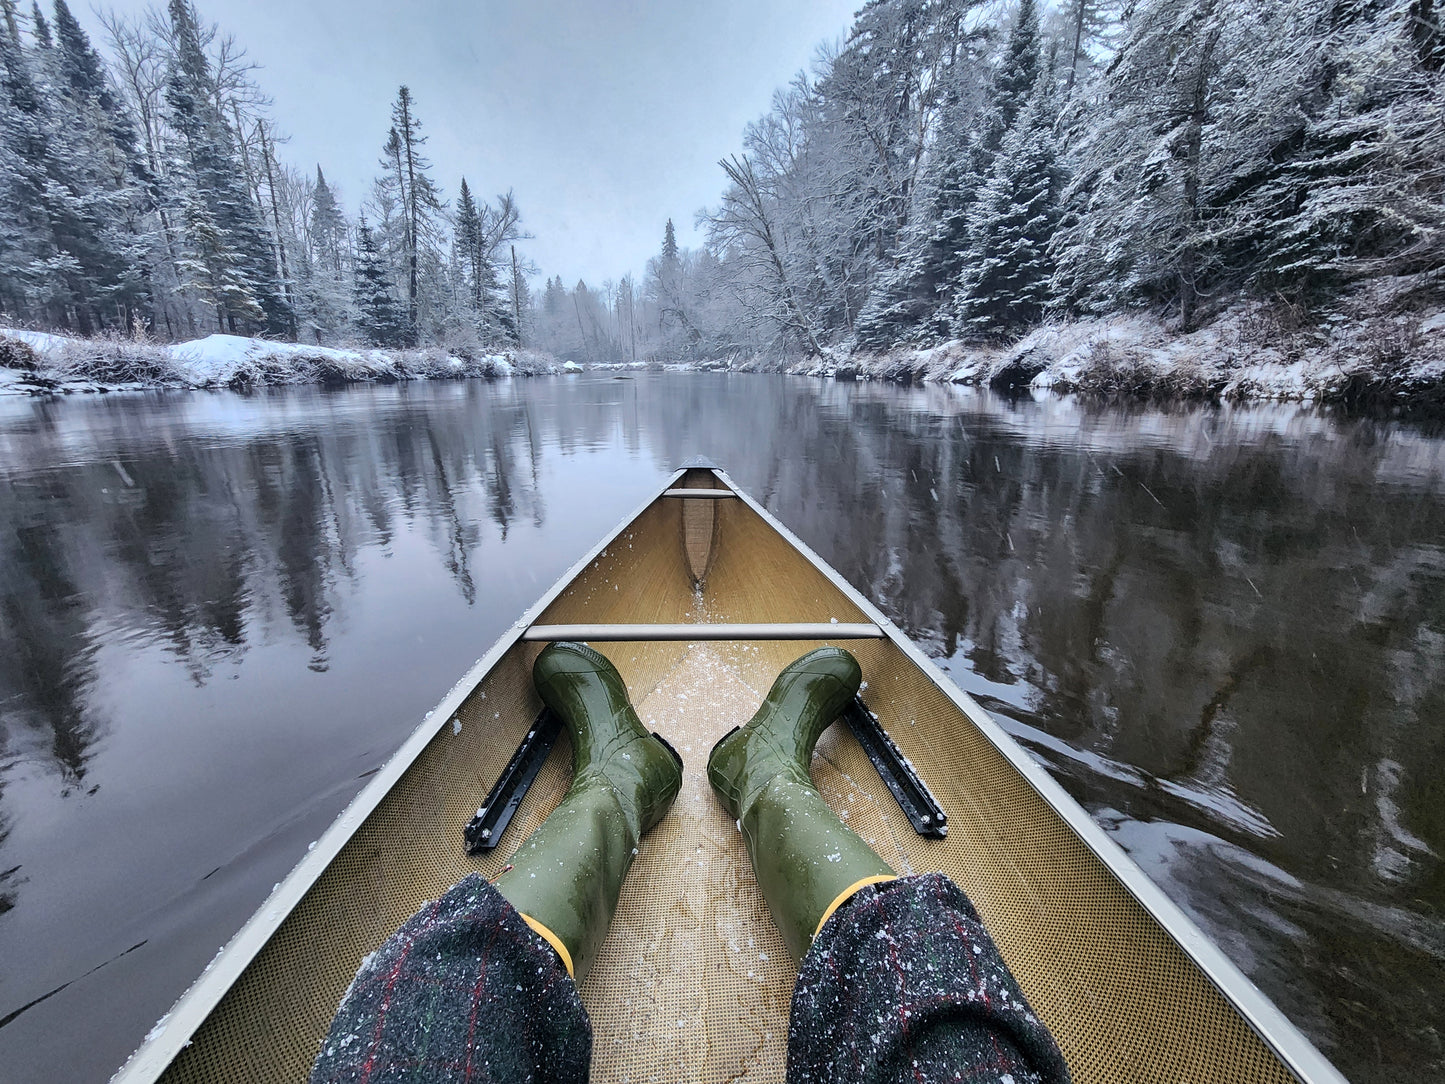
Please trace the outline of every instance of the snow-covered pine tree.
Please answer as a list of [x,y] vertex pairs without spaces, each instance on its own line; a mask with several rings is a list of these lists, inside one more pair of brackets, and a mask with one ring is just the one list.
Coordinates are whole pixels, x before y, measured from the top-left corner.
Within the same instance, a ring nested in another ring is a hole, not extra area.
[[675,230],[672,219],[668,218],[666,222],[663,243],[661,253],[662,265],[665,270],[675,270],[679,264],[679,250],[676,239]]
[[318,163],[312,195],[312,203],[308,234],[313,264],[319,268],[324,267],[339,275],[346,269],[347,235],[347,224],[332,188],[325,178],[321,167]]
[[1379,4],[1343,3],[1322,10],[1283,0],[1284,17],[1271,20],[1275,36],[1284,38],[1272,98],[1286,102],[1288,123],[1261,150],[1267,155],[1252,187],[1236,195],[1225,215],[1231,254],[1249,263],[1255,288],[1290,293],[1309,303],[1325,301],[1361,278],[1393,279],[1392,294],[1434,288],[1445,259],[1445,97],[1441,93],[1445,40],[1441,11],[1427,0],[1389,0]]
[[48,23],[43,14],[37,0],[33,0],[31,12],[32,29],[38,48],[49,50],[52,46],[53,41]]
[[311,187],[311,208],[306,230],[307,242],[305,250],[307,272],[302,278],[305,307],[316,335],[333,339],[341,335],[350,324],[353,293],[348,227],[333,190],[318,163],[315,182]]
[[36,24],[36,45],[29,51],[10,28],[18,22],[7,5],[4,29],[0,31],[0,62],[3,66],[4,117],[0,121],[0,207],[9,213],[5,239],[0,241],[0,291],[14,315],[87,334],[106,326],[127,325],[140,291],[123,224],[128,198],[124,165],[116,174],[107,174],[108,137],[87,103],[65,80],[65,69],[76,39],[64,39],[58,46],[44,17]]
[[496,273],[490,259],[484,220],[463,176],[457,202],[454,243],[462,278],[462,302],[468,322],[487,343],[499,335],[495,319],[498,300],[498,285]]
[[398,303],[394,294],[387,264],[363,215],[357,227],[357,250],[355,264],[355,300],[358,328],[372,345],[395,347],[408,345],[411,340],[405,311]]
[[[293,317],[280,291],[279,277],[270,239],[244,177],[238,157],[236,139],[215,98],[210,64],[202,48],[197,17],[189,0],[170,0],[168,9],[175,49],[165,91],[169,124],[175,134],[174,148],[182,168],[171,170],[171,184],[187,221],[215,234],[187,238],[190,260],[216,260],[206,276],[191,276],[192,280],[225,281],[228,288],[212,293],[219,325],[233,333],[267,332],[281,336],[293,327]],[[197,214],[192,204],[198,199],[205,204],[205,215]]]
[[645,296],[655,309],[659,342],[663,354],[672,360],[692,356],[701,336],[690,319],[685,259],[677,243],[673,221],[667,218],[659,256],[649,261],[645,283]]
[[913,217],[902,235],[895,266],[882,272],[855,327],[855,341],[861,346],[878,349],[904,342],[931,343],[949,334],[946,312],[967,255],[967,219],[981,182],[978,175],[987,160],[975,129],[986,102],[987,84],[982,52],[983,39],[972,37],[959,43],[949,74],[946,101],[939,115],[938,133],[932,147],[926,180]]
[[952,313],[952,332],[958,337],[989,336],[1018,331],[1041,319],[1050,298],[1050,280],[1055,269],[1048,249],[1059,220],[1059,197],[1063,179],[1054,138],[1055,109],[1053,73],[1041,72],[1033,97],[1002,139],[988,179],[969,213],[967,254],[957,284]]
[[532,323],[533,301],[527,281],[527,274],[517,256],[515,245],[510,245],[509,290],[513,317],[514,341],[517,347],[529,342],[533,330]]
[[984,144],[989,151],[996,151],[1001,145],[1004,137],[1014,126],[1020,116],[1036,98],[1039,81],[1044,72],[1044,53],[1036,0],[1019,0],[1012,27],[992,84],[989,115],[985,125]]
[[429,174],[431,163],[422,151],[426,142],[409,87],[401,86],[392,109],[392,121],[381,162],[385,172],[378,180],[375,203],[394,205],[394,214],[385,214],[381,224],[397,261],[396,272],[404,286],[408,332],[413,343],[425,332],[434,331],[439,313],[445,266],[442,251],[444,201]]
[[211,306],[216,314],[219,330],[234,332],[239,327],[263,325],[265,315],[256,299],[244,257],[228,244],[228,240],[216,221],[208,203],[198,191],[188,190],[182,218],[185,238],[185,251],[178,263],[182,286],[193,292]]
[[20,40],[13,4],[6,3],[0,31],[0,218],[7,224],[0,231],[0,311],[21,319],[37,319],[48,276],[47,264],[56,254],[46,203],[48,154],[47,119]]
[[147,258],[156,241],[154,224],[147,215],[149,175],[137,143],[135,129],[101,58],[63,0],[55,0],[55,62],[60,103],[67,131],[61,134],[73,157],[72,173],[93,231],[92,257],[86,261],[92,292],[87,302],[94,307],[101,326],[132,327],[151,306],[151,286]]
[[1056,236],[1054,255],[1059,269],[1054,288],[1062,306],[1092,311],[1108,310],[1139,300],[1163,301],[1177,307],[1182,327],[1193,327],[1201,290],[1219,262],[1208,224],[1208,171],[1217,171],[1223,160],[1204,152],[1207,139],[1218,132],[1211,115],[1221,96],[1217,78],[1224,53],[1220,45],[1228,24],[1238,21],[1237,11],[1223,17],[1215,0],[1143,0],[1131,11],[1126,38],[1108,73],[1098,115],[1072,156],[1076,175],[1065,195],[1066,221]]

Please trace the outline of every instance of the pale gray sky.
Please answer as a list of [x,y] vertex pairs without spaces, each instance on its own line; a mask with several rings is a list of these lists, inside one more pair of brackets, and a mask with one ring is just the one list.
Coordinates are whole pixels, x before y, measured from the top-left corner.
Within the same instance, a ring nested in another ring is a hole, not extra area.
[[[436,178],[453,199],[463,173],[475,192],[489,196],[513,187],[533,239],[524,246],[544,274],[596,283],[642,269],[659,246],[666,218],[672,217],[684,246],[701,243],[692,226],[696,210],[716,202],[723,185],[717,159],[739,148],[743,126],[766,110],[772,91],[810,63],[818,45],[843,35],[860,0],[735,0],[707,4],[680,0],[524,0],[465,3],[454,0],[197,0],[203,18],[221,23],[263,67],[258,80],[275,101],[275,120],[292,138],[281,155],[300,169],[313,169],[318,161],[354,213],[376,173],[397,87],[410,85],[427,135]],[[73,8],[100,44],[98,21],[73,0]],[[99,0],[124,12],[141,10],[148,0]]]

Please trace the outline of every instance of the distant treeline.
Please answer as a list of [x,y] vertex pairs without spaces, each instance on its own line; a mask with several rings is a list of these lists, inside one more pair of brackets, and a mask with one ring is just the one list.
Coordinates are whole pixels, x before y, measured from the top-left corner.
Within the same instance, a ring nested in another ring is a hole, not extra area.
[[12,0],[0,0],[0,315],[24,323],[85,334],[144,331],[170,340],[218,331],[321,343],[360,341],[397,346],[444,342],[460,352],[516,344],[528,302],[524,268],[513,256],[511,242],[520,236],[518,207],[510,192],[491,203],[474,198],[464,177],[449,207],[422,151],[425,140],[410,91],[401,87],[388,124],[378,121],[379,173],[358,220],[350,219],[320,166],[303,176],[276,159],[276,130],[250,64],[235,39],[202,22],[189,0],[173,0],[135,20],[103,13],[109,59],[102,58],[62,0],[48,19],[36,1],[27,13]]
[[[1440,8],[1428,0],[1072,0],[1044,11],[1028,0],[1004,10],[979,0],[872,0],[863,6],[846,41],[776,94],[770,111],[746,130],[743,152],[721,162],[728,183],[719,206],[705,215],[707,250],[660,256],[651,267],[646,290],[661,315],[659,357],[815,353],[832,346],[875,349],[945,340],[1012,338],[1047,316],[1070,318],[1148,305],[1189,330],[1232,301],[1268,299],[1283,320],[1317,322],[1343,299],[1362,307],[1439,300],[1445,257],[1445,41]],[[546,296],[556,348],[566,352],[571,311],[556,282]],[[613,354],[627,353],[626,303]],[[1351,296],[1369,283],[1369,301]]]

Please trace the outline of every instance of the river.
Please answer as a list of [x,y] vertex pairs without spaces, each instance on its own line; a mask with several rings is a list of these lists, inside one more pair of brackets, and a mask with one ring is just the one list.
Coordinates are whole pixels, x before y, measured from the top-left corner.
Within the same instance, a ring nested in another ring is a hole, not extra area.
[[0,1076],[12,1081],[104,1080],[447,688],[545,588],[687,456],[707,453],[887,613],[996,717],[1354,1082],[1427,1081],[1445,1077],[1445,439],[1440,430],[1291,406],[1155,408],[1093,406],[1066,399],[1006,401],[987,392],[719,373],[515,380],[0,401]]

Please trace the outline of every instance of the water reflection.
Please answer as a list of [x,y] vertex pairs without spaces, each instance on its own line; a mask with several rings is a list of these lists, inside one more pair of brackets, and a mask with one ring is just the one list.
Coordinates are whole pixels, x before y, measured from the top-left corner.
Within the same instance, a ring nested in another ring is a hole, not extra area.
[[[558,573],[682,459],[706,451],[884,609],[990,709],[1355,1080],[1428,1080],[1445,1071],[1436,1026],[1445,992],[1445,800],[1445,454],[1436,434],[1284,408],[1157,411],[1089,408],[1062,401],[1007,403],[984,393],[708,375],[159,397],[0,405],[0,929],[0,1019],[92,968],[115,965],[0,1026],[0,1052],[23,1071],[62,1059],[98,1075],[114,1065],[427,705]],[[96,1051],[81,1056],[55,1037],[82,1011],[99,1019]],[[57,953],[30,944],[88,922],[98,930]],[[110,1005],[122,979],[146,993],[126,1015]],[[76,885],[69,869],[84,859],[92,882]]]

